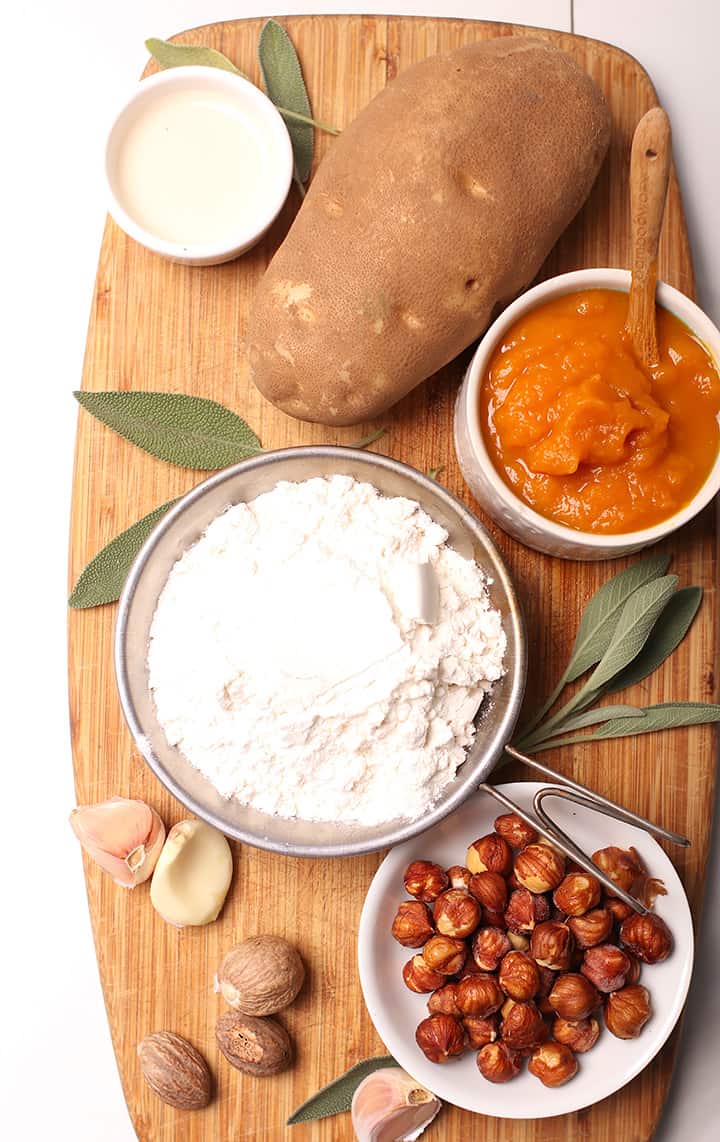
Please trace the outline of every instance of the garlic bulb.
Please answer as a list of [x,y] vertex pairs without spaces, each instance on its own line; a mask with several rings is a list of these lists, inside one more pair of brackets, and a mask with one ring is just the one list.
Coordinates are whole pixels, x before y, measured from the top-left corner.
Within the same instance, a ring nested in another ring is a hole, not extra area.
[[70,813],[70,825],[83,848],[102,869],[110,874],[116,883],[130,889],[149,878],[159,857],[165,838],[165,828],[158,814],[141,800],[114,797],[102,803],[79,806]]
[[442,1104],[435,1096],[398,1067],[380,1068],[365,1078],[356,1088],[351,1105],[352,1122],[358,1142],[410,1142],[419,1137],[440,1111]]

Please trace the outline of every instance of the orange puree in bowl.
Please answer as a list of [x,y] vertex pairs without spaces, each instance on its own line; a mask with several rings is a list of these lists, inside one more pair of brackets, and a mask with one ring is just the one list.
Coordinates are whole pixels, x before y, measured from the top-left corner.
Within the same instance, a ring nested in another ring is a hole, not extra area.
[[616,534],[647,528],[668,519],[690,501],[710,472],[719,450],[720,377],[706,350],[684,324],[667,310],[658,310],[659,365],[647,376],[638,363],[624,329],[628,295],[608,289],[592,289],[556,298],[538,306],[511,326],[493,355],[481,387],[480,414],[484,440],[494,466],[513,492],[537,512],[559,523],[582,531]]

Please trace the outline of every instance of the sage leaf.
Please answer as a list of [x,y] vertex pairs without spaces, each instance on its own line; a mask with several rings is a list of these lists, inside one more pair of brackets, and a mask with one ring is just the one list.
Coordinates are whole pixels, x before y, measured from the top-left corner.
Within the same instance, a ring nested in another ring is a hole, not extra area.
[[645,714],[642,708],[636,706],[619,704],[595,707],[567,718],[563,723],[556,728],[556,733],[564,733],[577,730],[608,721],[610,719],[624,718],[628,719],[643,718]]
[[75,609],[85,609],[113,602],[119,598],[130,568],[138,552],[158,521],[178,501],[174,499],[158,507],[117,536],[96,554],[81,573],[70,595],[69,606]]
[[117,391],[92,392],[80,390],[73,395],[89,413],[123,437],[157,458],[182,467],[204,470],[216,470],[254,455],[262,450],[259,439],[243,419],[213,400],[177,393]]
[[296,179],[302,184],[306,182],[310,174],[314,153],[314,143],[311,108],[300,65],[295,49],[285,29],[274,20],[270,19],[263,25],[258,42],[258,56],[265,92],[285,118],[293,149]]
[[378,429],[366,436],[356,441],[350,443],[348,447],[359,449],[365,448],[374,443],[381,438],[387,433],[387,429],[383,427]]
[[208,47],[201,46],[176,44],[157,38],[150,38],[145,41],[145,46],[152,57],[165,69],[183,66],[209,66],[232,72],[243,77],[248,78],[227,57],[220,52]]
[[613,719],[602,726],[591,735],[593,739],[604,739],[641,734],[680,727],[711,723],[720,721],[720,705],[711,703],[679,702],[657,704],[644,709],[644,718],[638,721],[634,719],[618,718]]
[[341,1076],[323,1088],[299,1106],[287,1120],[287,1126],[323,1118],[350,1110],[353,1095],[358,1085],[370,1074],[379,1069],[387,1067],[395,1067],[399,1065],[392,1056],[383,1056],[364,1060],[356,1064]]
[[657,669],[677,647],[686,635],[693,621],[701,603],[703,594],[702,588],[691,586],[682,588],[672,596],[658,619],[643,649],[629,665],[612,679],[605,689],[605,693],[615,693],[641,681]]
[[657,620],[677,588],[678,576],[668,575],[652,581],[637,589],[626,601],[606,650],[583,689],[597,689],[605,685],[634,660],[643,648]]

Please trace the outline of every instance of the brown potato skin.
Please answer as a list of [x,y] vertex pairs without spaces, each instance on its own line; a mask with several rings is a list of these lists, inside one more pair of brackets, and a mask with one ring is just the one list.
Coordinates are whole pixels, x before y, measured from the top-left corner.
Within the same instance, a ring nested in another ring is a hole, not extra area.
[[604,98],[590,77],[566,54],[542,42],[520,37],[502,37],[431,57],[405,70],[373,99],[337,139],[315,175],[299,213],[258,288],[248,334],[249,373],[262,395],[295,418],[342,426],[369,419],[387,409],[481,335],[496,310],[528,285],[591,189],[610,141],[610,117]]

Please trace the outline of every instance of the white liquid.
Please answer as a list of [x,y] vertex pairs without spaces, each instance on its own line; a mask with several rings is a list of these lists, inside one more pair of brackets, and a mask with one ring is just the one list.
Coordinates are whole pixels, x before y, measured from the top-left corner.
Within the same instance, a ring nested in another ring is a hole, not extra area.
[[132,220],[158,238],[187,245],[221,243],[262,215],[269,185],[278,179],[278,164],[260,118],[250,106],[239,106],[223,99],[218,93],[197,89],[155,92],[153,98],[140,103],[114,155],[116,195]]

